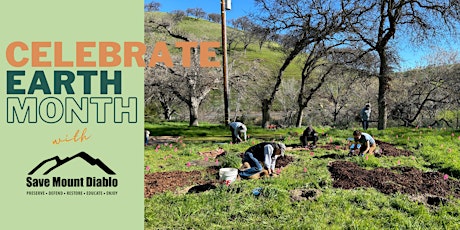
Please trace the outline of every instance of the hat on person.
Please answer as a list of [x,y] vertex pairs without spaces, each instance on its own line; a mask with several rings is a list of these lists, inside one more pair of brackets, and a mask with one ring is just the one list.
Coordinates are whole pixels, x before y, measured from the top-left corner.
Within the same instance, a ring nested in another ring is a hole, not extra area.
[[278,145],[281,151],[281,156],[285,157],[284,156],[286,148],[285,144],[281,143],[278,143]]
[[367,104],[364,106],[369,107],[371,106],[370,103],[365,103]]

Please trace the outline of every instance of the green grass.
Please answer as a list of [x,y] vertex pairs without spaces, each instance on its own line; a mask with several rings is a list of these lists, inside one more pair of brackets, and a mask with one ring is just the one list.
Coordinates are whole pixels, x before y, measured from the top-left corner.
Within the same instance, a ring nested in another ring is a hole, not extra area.
[[[312,157],[309,151],[290,151],[286,153],[297,159],[281,171],[280,177],[275,178],[237,181],[228,187],[224,185],[212,190],[196,194],[177,195],[171,192],[156,195],[149,199],[145,199],[145,229],[325,229],[460,229],[460,201],[451,197],[448,204],[435,208],[428,207],[423,204],[412,201],[407,195],[402,194],[386,195],[370,188],[347,190],[333,188],[327,165],[332,159],[314,157],[329,154],[348,154],[345,150],[332,150],[316,149]],[[297,137],[291,137],[288,133],[296,132],[301,133],[302,129],[288,129],[271,131],[253,127],[248,127],[248,133],[251,137],[247,143],[236,145],[229,144],[230,131],[221,125],[207,124],[191,128],[184,123],[163,123],[159,124],[146,124],[146,128],[150,129],[153,135],[177,135],[183,137],[183,143],[175,143],[172,147],[162,145],[157,152],[153,146],[145,148],[145,164],[152,168],[151,172],[180,170],[185,171],[205,168],[198,166],[187,167],[186,162],[203,159],[196,151],[209,151],[220,147],[233,154],[240,153],[253,144],[258,143],[270,136],[272,140],[283,136],[286,144],[298,143]],[[456,180],[460,167],[458,153],[460,143],[458,130],[451,136],[452,130],[390,128],[384,131],[368,130],[377,139],[395,144],[401,148],[409,149],[414,152],[414,156],[406,157],[385,157],[377,158],[371,155],[368,160],[360,157],[346,158],[366,168],[397,166],[398,160],[402,166],[410,166],[425,171],[437,170],[449,174],[450,178]],[[328,137],[321,137],[319,145],[331,142],[338,145],[344,144],[346,138],[351,136],[352,130],[339,130],[328,127],[317,127],[319,133],[327,133]],[[289,191],[300,188],[317,189],[323,192],[316,201],[291,201]],[[262,187],[262,195],[257,197],[252,194],[252,189]]]

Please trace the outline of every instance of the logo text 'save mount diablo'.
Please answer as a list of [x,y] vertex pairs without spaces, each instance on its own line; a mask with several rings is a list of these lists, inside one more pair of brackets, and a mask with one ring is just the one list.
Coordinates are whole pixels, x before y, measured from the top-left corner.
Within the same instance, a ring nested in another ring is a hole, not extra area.
[[[108,177],[109,178],[104,177],[100,178],[92,177],[69,178],[53,177],[52,180],[45,178],[37,178],[27,177],[26,182],[26,187],[50,187],[48,186],[57,187],[118,187],[118,181],[116,178]],[[80,158],[84,160],[89,164],[93,166],[97,166],[107,174],[110,175],[115,175],[116,173],[112,170],[100,160],[92,157],[88,154],[84,152],[81,152],[71,157],[67,157],[61,160],[57,155],[51,158],[45,160],[40,163],[27,174],[32,176],[35,172],[49,163],[55,161],[56,163],[51,167],[47,168],[43,175],[46,175],[57,168],[62,166],[67,163],[75,159]]]

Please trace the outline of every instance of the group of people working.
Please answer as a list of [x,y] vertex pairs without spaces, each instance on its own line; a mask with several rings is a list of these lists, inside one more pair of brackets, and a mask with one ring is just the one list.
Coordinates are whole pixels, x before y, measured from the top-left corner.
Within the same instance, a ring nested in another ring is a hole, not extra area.
[[[242,163],[249,166],[245,169],[239,171],[239,175],[243,178],[247,178],[253,175],[261,172],[265,169],[271,177],[275,174],[275,167],[277,158],[284,155],[286,147],[283,143],[267,142],[263,142],[249,148],[244,152]],[[356,130],[353,133],[355,143],[353,148],[349,154],[353,153],[359,148],[359,155],[363,157],[365,153],[373,154],[377,144],[371,135]],[[232,122],[229,124],[232,137],[232,143],[238,143],[247,141],[247,127],[241,122]],[[312,149],[317,148],[316,144],[319,139],[318,133],[310,126],[308,126],[299,138],[302,146]],[[368,102],[360,112],[361,122],[362,120],[363,130],[367,130],[369,123],[371,110]],[[145,145],[148,144],[150,132],[145,129]],[[307,143],[311,141],[311,146]]]
[[[248,178],[255,174],[260,173],[265,169],[268,173],[271,176],[275,175],[275,170],[276,160],[285,153],[286,147],[283,143],[268,142],[265,142],[252,146],[245,151],[242,161],[243,165],[247,164],[248,168],[238,171],[241,178]],[[364,154],[373,154],[376,147],[376,143],[372,136],[367,133],[362,132],[356,129],[353,133],[353,138],[355,143],[350,151],[350,154],[354,154],[359,149],[359,155],[364,157]],[[303,147],[308,147],[312,149],[316,148],[316,144],[319,138],[317,132],[310,126],[308,126],[300,137],[300,141]],[[247,128],[242,122],[233,122],[229,124],[232,132],[232,140],[235,144],[246,140],[246,136]],[[307,143],[311,141],[311,146]],[[241,138],[242,135],[245,138]]]

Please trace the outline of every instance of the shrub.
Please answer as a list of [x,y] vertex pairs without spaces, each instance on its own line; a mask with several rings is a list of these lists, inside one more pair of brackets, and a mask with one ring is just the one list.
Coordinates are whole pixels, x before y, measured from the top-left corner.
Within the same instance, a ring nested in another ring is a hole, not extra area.
[[221,167],[224,168],[230,167],[231,168],[239,168],[242,160],[237,153],[228,153],[218,158],[219,162],[221,162]]

